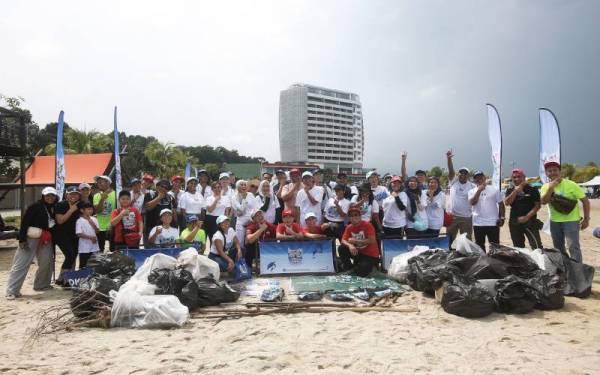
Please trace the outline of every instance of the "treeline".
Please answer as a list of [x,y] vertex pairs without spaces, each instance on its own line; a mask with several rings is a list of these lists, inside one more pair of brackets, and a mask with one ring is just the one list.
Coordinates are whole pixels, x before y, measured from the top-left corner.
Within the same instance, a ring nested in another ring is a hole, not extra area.
[[[144,172],[149,172],[158,177],[165,177],[183,173],[186,163],[189,159],[193,168],[205,168],[213,179],[217,179],[224,163],[235,163],[262,162],[265,158],[240,155],[236,149],[230,150],[220,146],[214,147],[208,145],[187,147],[178,145],[168,142],[164,143],[152,136],[129,135],[125,132],[119,132],[119,138],[122,152],[124,150],[121,160],[122,173],[124,178],[139,177]],[[29,123],[27,130],[27,154],[30,159],[37,155],[55,155],[57,123],[53,122],[41,127],[32,120],[31,112],[21,107],[23,98],[14,98],[0,97],[0,104],[14,111],[19,111],[27,116]],[[105,133],[94,130],[81,130],[70,127],[66,122],[64,126],[63,146],[66,154],[114,152],[113,132]],[[19,175],[19,169],[11,157],[3,157],[0,161],[0,175],[12,179]],[[17,123],[13,120],[7,119],[2,122],[2,127],[16,127]]]

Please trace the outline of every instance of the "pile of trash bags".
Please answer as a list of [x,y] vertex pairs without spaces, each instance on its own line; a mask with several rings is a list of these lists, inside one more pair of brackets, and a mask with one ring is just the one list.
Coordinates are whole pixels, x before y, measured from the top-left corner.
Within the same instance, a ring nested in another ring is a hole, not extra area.
[[476,244],[468,240],[465,235],[461,235],[452,245],[457,251],[449,251],[441,249],[427,250],[417,247],[394,258],[387,275],[406,284],[415,290],[438,297],[444,310],[449,313],[465,317],[482,317],[494,312],[521,314],[531,312],[534,308],[545,310],[560,309],[564,304],[564,295],[584,298],[590,295],[594,270],[591,266],[574,261],[567,254],[554,249],[537,249],[533,251],[492,244],[487,255]]

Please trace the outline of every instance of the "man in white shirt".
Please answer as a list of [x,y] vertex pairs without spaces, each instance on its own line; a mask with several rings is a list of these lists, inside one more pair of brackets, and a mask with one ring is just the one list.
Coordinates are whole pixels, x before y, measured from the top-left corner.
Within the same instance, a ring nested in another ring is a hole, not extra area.
[[480,171],[476,171],[473,176],[477,186],[472,189],[468,192],[469,201],[473,208],[473,225],[475,241],[481,248],[485,250],[485,241],[487,237],[489,243],[494,243],[498,244],[500,241],[500,228],[504,223],[505,208],[502,197],[498,188],[491,185],[487,185],[484,173]]
[[469,170],[464,167],[460,168],[458,176],[456,176],[452,159],[454,155],[451,149],[446,153],[448,168],[448,178],[450,190],[450,200],[451,204],[449,212],[452,217],[452,222],[447,228],[447,232],[450,237],[450,245],[458,233],[466,233],[470,240],[472,236],[472,208],[468,198],[468,192],[476,186],[469,179]]
[[314,213],[317,219],[317,224],[320,225],[322,221],[322,214],[321,203],[323,199],[324,191],[323,187],[319,186],[315,186],[313,174],[307,171],[302,174],[302,180],[303,188],[297,192],[295,203],[295,214],[296,222],[301,224],[302,228],[308,227],[305,221],[299,219],[305,217],[307,213],[311,212]]

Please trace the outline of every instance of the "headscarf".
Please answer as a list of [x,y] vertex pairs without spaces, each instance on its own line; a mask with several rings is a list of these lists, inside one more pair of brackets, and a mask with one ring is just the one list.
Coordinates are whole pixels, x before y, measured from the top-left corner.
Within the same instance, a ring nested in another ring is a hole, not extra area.
[[[410,206],[410,211],[407,211],[407,217],[411,222],[415,222],[414,216],[417,211],[417,203],[420,198],[421,191],[418,187],[418,182],[416,176],[409,177],[407,186],[405,192],[407,194]],[[410,181],[414,179],[417,184],[417,188],[413,189],[410,188]]]
[[430,176],[429,181],[433,180],[437,181],[438,185],[438,186],[433,195],[433,196],[437,196],[442,190],[440,185],[440,181],[439,178],[435,177],[431,177]]

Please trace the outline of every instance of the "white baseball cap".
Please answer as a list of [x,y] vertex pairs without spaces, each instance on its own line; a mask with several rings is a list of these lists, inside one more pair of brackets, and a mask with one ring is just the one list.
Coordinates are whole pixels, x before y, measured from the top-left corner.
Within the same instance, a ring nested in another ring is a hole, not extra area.
[[316,214],[312,212],[308,212],[305,216],[305,221],[309,219],[310,218],[317,218]]
[[112,182],[111,178],[109,176],[103,175],[98,176],[94,177],[94,181],[97,182],[98,182],[99,179],[103,179],[107,181],[108,181],[109,184],[113,183]]
[[225,221],[231,219],[228,216],[224,215],[219,215],[216,220],[216,224],[219,225]]
[[173,214],[172,210],[171,210],[167,208],[160,210],[160,215],[158,216],[162,216],[162,215],[167,213],[172,215]]
[[42,191],[42,195],[47,195],[52,194],[56,196],[58,196],[58,194],[55,188],[53,187],[45,187]]
[[307,177],[313,177],[313,175],[310,171],[306,171],[302,173],[302,178]]
[[230,177],[229,173],[225,172],[221,173],[220,172],[219,179],[220,180],[224,178],[228,178]]
[[373,171],[370,171],[366,173],[366,177],[367,179],[374,175],[379,176],[379,175],[376,171],[372,170]]
[[188,177],[186,181],[186,185],[187,184],[191,181],[194,181],[198,182],[198,178],[196,177],[191,176],[193,177]]
[[78,189],[80,190],[87,189],[85,188],[90,189],[91,189],[91,187],[88,183],[84,182],[80,184],[79,183]]

